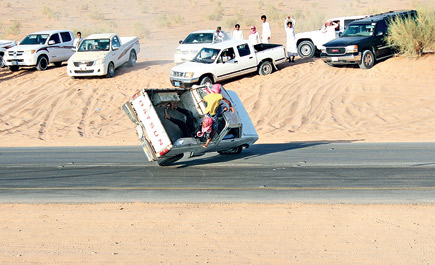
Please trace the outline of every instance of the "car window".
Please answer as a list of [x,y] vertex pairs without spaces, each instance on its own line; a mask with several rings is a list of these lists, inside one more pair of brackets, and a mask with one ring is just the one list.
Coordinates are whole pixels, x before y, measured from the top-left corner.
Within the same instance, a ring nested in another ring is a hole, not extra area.
[[216,59],[220,51],[219,49],[204,48],[200,50],[193,60],[193,61],[203,63],[209,64],[213,63]]
[[237,49],[240,57],[246,56],[251,54],[249,47],[249,45],[247,44],[243,44],[238,46],[237,45]]
[[212,43],[213,39],[213,33],[190,33],[183,42],[183,44],[191,44],[208,43]]
[[114,48],[118,48],[120,47],[120,43],[118,38],[116,35],[114,38],[113,36],[112,43],[112,47]]
[[60,38],[58,33],[56,33],[52,35],[51,36],[49,40],[49,42],[53,40],[55,43],[56,44],[60,43],[60,41],[61,43]]
[[372,36],[374,31],[375,23],[369,24],[353,24],[353,23],[349,25],[347,29],[343,32],[342,37],[363,37]]
[[354,21],[354,19],[346,19],[348,20],[344,20],[344,29],[346,29],[350,23]]
[[221,54],[219,60],[219,62],[226,62],[234,59],[235,57],[235,53],[233,48],[227,48],[229,49],[224,49]]
[[376,36],[383,35],[385,35],[387,32],[387,28],[386,24],[384,20],[382,20],[378,22],[376,26]]
[[91,51],[89,52],[96,51],[109,51],[110,49],[110,40],[108,39],[86,39],[82,41],[80,46],[78,50],[80,52],[84,52]]
[[22,42],[21,40],[20,45],[24,45],[45,44],[46,41],[49,35],[47,34],[33,34],[26,36],[26,37]]
[[64,42],[68,42],[72,40],[71,35],[69,32],[63,32],[59,33],[61,34],[62,41]]

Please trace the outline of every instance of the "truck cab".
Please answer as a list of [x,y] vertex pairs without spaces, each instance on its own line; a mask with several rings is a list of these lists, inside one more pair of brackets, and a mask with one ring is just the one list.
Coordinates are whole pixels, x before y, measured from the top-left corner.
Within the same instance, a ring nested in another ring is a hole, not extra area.
[[[127,102],[123,105],[123,109],[131,120],[136,126],[136,130],[144,151],[149,161],[157,161],[159,165],[164,166],[169,165],[182,158],[185,153],[189,153],[191,157],[199,156],[209,152],[217,152],[221,154],[237,154],[257,141],[258,136],[252,123],[238,96],[233,92],[222,89],[221,94],[232,103],[235,112],[225,111],[219,121],[217,131],[207,148],[202,147],[206,139],[194,136],[201,126],[202,121],[205,115],[205,104],[202,100],[206,94],[203,90],[204,86],[192,88],[145,89],[138,92]],[[191,130],[192,134],[186,136],[177,124],[166,118],[165,112],[173,118],[183,121],[192,126]]]

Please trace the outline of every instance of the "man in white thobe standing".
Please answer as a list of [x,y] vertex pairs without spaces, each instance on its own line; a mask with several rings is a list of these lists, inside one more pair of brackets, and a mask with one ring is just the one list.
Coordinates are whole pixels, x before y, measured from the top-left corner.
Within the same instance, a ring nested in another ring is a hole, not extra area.
[[261,17],[262,23],[262,43],[270,43],[271,33],[271,28],[269,22],[266,21],[267,19],[265,15],[262,15]]

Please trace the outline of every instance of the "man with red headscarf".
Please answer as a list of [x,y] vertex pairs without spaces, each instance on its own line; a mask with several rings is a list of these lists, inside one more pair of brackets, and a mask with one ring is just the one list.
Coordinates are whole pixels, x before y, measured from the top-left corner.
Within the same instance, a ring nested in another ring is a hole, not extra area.
[[253,25],[252,24],[250,34],[248,40],[249,38],[249,42],[253,45],[255,45],[261,43],[260,37],[258,32],[256,31],[256,27]]

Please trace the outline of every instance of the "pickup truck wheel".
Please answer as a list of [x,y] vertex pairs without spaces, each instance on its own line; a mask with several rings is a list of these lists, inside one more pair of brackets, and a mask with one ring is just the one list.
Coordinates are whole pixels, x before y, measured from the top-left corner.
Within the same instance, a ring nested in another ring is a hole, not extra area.
[[208,76],[204,76],[206,77],[202,77],[200,83],[200,85],[206,85],[204,84],[208,83],[212,84],[213,82],[213,80]]
[[115,74],[115,68],[113,62],[110,62],[108,66],[107,73],[107,77],[110,78],[114,76]]
[[313,42],[309,41],[302,41],[298,46],[298,53],[301,58],[312,58],[315,54],[316,50],[314,45]]
[[0,54],[0,68],[3,68],[5,66],[4,63],[3,56],[4,55]]
[[46,57],[44,56],[40,56],[37,61],[36,68],[39,71],[43,71],[47,69],[48,65],[48,61]]
[[375,62],[375,58],[373,52],[369,50],[365,50],[364,52],[363,50],[361,61],[359,65],[360,68],[364,69],[368,69],[372,68]]
[[18,71],[19,70],[19,66],[8,66],[8,69],[13,72]]
[[62,66],[62,62],[54,62],[54,65],[57,67],[61,67]]
[[129,61],[128,62],[128,66],[131,67],[135,65],[136,63],[137,58],[136,53],[133,49],[130,53]]
[[227,155],[240,154],[242,152],[243,148],[242,146],[240,146],[226,150],[220,151],[217,152],[221,155]]
[[260,75],[267,75],[272,73],[273,69],[272,63],[269,61],[265,61],[260,64],[259,69],[258,71]]
[[157,161],[159,166],[166,166],[170,165],[179,160],[183,157],[184,154],[182,153],[180,154],[179,154],[175,156],[163,159],[160,159]]

